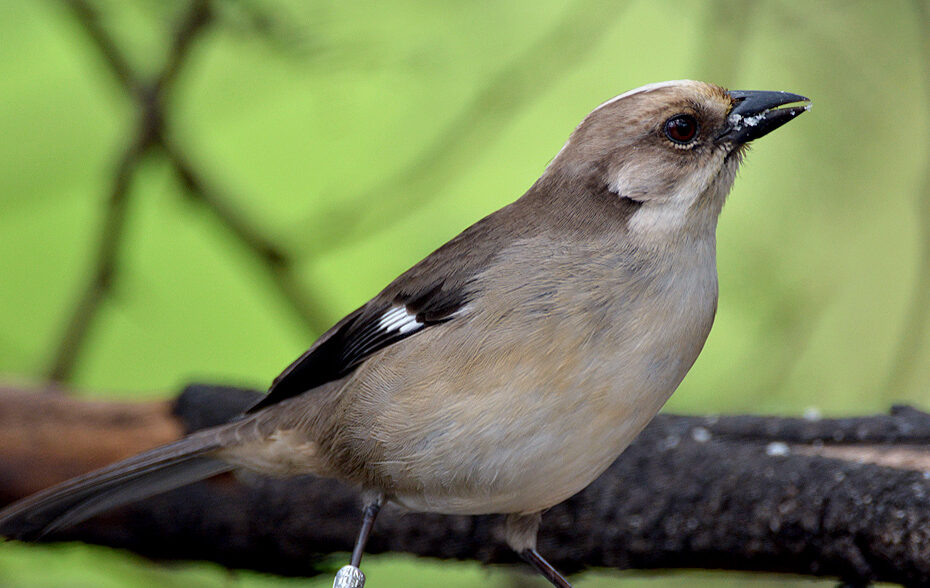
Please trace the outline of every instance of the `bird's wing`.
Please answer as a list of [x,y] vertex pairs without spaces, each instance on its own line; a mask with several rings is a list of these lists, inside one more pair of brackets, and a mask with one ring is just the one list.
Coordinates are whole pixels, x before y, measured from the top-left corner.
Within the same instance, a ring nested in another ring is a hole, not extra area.
[[462,290],[445,288],[445,281],[440,280],[423,290],[409,292],[409,296],[391,299],[380,295],[346,317],[321,337],[312,347],[289,366],[275,379],[267,395],[247,412],[253,412],[345,376],[371,355],[381,349],[398,342],[428,327],[450,320],[466,301],[466,295]]
[[517,237],[513,233],[499,231],[500,215],[506,208],[474,224],[399,277],[369,302],[344,318],[315,342],[313,346],[280,374],[273,383],[267,396],[250,409],[250,413],[313,389],[325,383],[344,377],[374,353],[432,326],[455,319],[456,315],[470,300],[474,278],[506,243]]

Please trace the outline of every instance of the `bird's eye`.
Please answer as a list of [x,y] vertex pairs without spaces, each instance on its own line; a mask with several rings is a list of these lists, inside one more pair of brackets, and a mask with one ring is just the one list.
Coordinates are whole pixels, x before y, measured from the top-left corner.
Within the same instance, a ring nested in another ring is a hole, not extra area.
[[696,137],[698,130],[698,122],[692,115],[684,114],[680,114],[669,119],[665,122],[664,131],[666,136],[672,141],[677,144],[686,144],[692,141]]

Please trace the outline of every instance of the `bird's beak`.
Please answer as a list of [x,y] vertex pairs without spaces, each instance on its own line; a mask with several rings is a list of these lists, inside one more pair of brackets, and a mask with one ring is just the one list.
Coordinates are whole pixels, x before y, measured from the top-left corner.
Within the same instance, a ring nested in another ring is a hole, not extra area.
[[728,128],[716,138],[721,141],[743,144],[763,136],[783,125],[811,107],[811,101],[807,98],[793,93],[773,91],[729,91],[729,95],[734,101],[727,118]]

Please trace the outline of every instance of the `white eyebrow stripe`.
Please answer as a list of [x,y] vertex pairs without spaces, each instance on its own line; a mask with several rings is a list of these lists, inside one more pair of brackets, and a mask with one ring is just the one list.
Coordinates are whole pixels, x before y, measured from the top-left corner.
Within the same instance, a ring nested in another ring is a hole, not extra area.
[[[666,87],[692,85],[701,85],[702,82],[686,79],[680,80],[673,80],[648,84],[616,96],[604,102],[590,112],[578,126],[579,127],[594,113],[603,108],[615,102],[636,94],[654,91]],[[555,162],[571,142],[571,135],[556,155],[547,166],[546,171]]]
[[617,101],[636,94],[650,92],[663,88],[682,85],[696,85],[701,83],[693,80],[684,79],[682,80],[673,80],[648,84],[624,93],[608,100],[601,104],[591,112],[594,112]]

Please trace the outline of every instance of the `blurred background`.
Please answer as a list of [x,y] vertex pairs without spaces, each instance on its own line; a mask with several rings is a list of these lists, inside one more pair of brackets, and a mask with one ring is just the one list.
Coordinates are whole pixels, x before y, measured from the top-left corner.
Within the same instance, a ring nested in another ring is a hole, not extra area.
[[[580,120],[603,100],[645,83],[678,78],[704,79],[735,89],[788,90],[813,98],[813,111],[754,145],[718,227],[720,299],[717,321],[703,354],[667,409],[687,413],[860,414],[886,410],[894,402],[930,409],[930,1],[692,0],[473,2],[241,0],[50,0],[0,3],[0,375],[6,383],[41,386],[50,378],[87,398],[170,398],[191,381],[263,387],[326,328],[373,295],[392,278],[476,220],[516,198],[535,180]],[[223,570],[210,564],[158,565],[99,547],[0,547],[0,586],[297,586],[298,581]],[[371,586],[543,586],[534,579],[472,564],[383,556],[365,560]],[[810,581],[721,573],[625,574],[593,573],[580,577],[579,587],[610,586],[775,586]],[[298,584],[328,587],[330,577]]]

